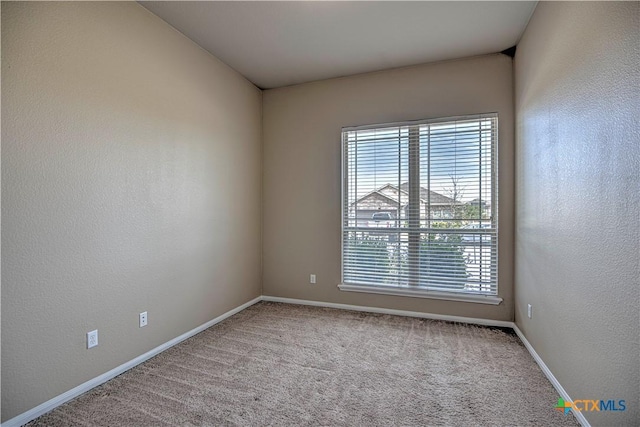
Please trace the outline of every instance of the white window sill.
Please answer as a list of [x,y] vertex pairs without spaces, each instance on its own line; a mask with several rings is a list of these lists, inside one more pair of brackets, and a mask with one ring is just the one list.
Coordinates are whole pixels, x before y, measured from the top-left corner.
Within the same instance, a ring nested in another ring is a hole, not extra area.
[[445,300],[485,304],[498,305],[504,300],[498,296],[490,295],[469,294],[458,292],[445,292],[422,289],[417,287],[401,286],[375,285],[351,284],[342,283],[338,285],[339,289],[344,291],[370,293],[388,295],[403,296]]

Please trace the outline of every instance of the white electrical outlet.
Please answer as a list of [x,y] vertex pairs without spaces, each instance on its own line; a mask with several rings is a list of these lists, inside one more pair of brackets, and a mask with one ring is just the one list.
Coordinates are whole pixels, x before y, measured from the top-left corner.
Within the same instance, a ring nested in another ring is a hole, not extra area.
[[146,311],[139,314],[139,327],[141,328],[147,325],[147,321],[148,321],[147,317],[147,313]]
[[316,276],[315,274],[311,274],[310,277],[310,283],[312,284],[316,284]]
[[98,330],[93,330],[95,331],[88,332],[87,335],[87,348],[89,349],[98,346]]
[[533,305],[529,304],[527,306],[527,314],[529,319],[533,318],[532,317],[532,306]]

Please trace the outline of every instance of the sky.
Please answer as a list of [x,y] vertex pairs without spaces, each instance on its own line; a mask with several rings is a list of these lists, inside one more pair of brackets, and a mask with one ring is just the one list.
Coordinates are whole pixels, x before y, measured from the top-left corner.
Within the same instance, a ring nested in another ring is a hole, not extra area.
[[[420,125],[420,181],[422,187],[428,188],[430,180],[430,190],[452,197],[454,188],[453,182],[456,182],[460,201],[467,202],[479,197],[482,182],[482,199],[490,203],[491,189],[490,185],[491,173],[491,119],[477,119],[443,124]],[[396,185],[409,181],[409,126],[397,126],[377,129],[349,131],[347,136],[349,193],[349,202],[355,201],[354,189],[356,181],[353,171],[357,171],[357,196],[360,197],[388,183]]]

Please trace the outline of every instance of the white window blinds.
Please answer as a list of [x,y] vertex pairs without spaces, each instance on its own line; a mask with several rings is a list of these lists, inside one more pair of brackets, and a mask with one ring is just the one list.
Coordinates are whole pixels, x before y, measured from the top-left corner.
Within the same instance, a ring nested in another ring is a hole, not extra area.
[[409,287],[413,289],[492,295],[497,295],[497,114],[482,115],[342,129],[343,151],[343,284]]

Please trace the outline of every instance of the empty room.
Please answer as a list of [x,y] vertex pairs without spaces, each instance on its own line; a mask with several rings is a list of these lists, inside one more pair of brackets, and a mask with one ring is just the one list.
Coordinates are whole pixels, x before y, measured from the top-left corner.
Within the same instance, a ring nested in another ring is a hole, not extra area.
[[640,426],[640,2],[430,1],[143,1],[1,2],[1,426]]

